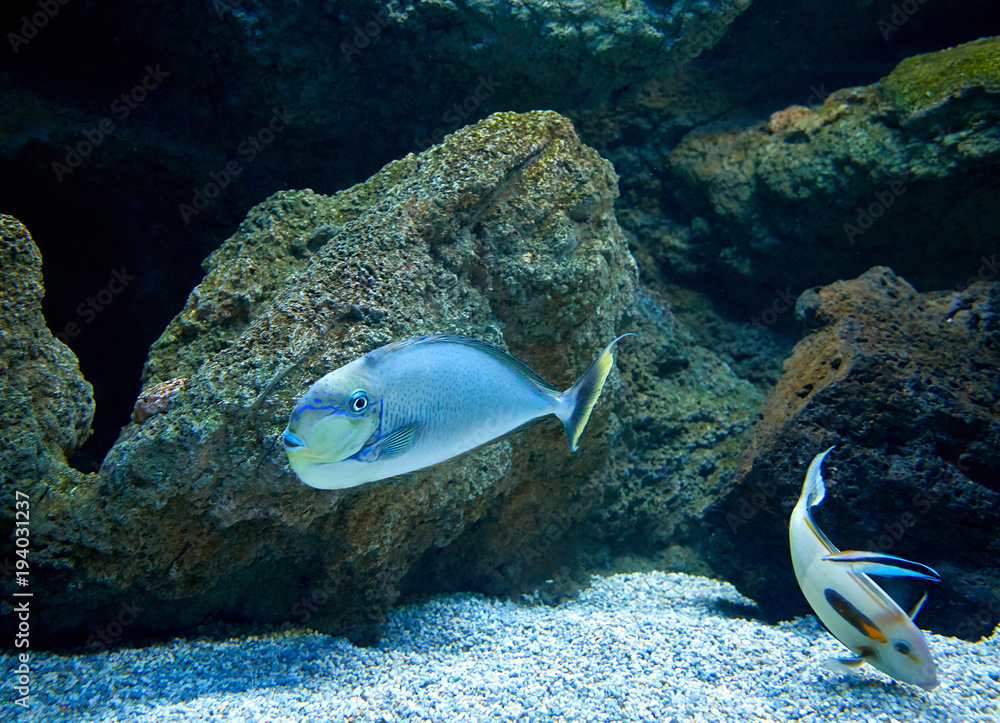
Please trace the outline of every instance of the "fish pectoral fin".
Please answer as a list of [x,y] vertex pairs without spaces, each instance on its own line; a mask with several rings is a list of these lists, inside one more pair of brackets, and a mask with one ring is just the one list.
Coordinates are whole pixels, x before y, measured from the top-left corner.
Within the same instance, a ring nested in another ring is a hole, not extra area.
[[865,660],[862,658],[829,658],[822,663],[822,666],[832,671],[842,673],[853,673],[864,664]]
[[417,428],[417,424],[410,424],[399,429],[385,437],[362,449],[358,456],[359,461],[370,462],[394,458],[404,453],[411,448]]
[[823,557],[824,561],[832,562],[852,572],[887,577],[914,577],[936,582],[942,581],[940,575],[930,567],[894,556],[881,553],[862,551],[845,551]]
[[865,663],[867,659],[876,657],[875,649],[868,647],[861,647],[856,657],[842,658],[831,658],[824,661],[823,666],[835,672],[844,672],[853,673]]

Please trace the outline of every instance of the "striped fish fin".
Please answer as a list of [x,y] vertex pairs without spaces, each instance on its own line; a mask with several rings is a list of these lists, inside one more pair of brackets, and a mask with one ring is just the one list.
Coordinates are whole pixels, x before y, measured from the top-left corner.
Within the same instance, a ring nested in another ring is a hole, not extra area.
[[928,593],[924,592],[921,597],[915,605],[911,609],[908,614],[911,620],[914,620],[921,610],[927,598],[927,594]]
[[824,459],[836,446],[833,446],[825,451],[817,455],[812,461],[808,469],[801,496],[806,502],[807,509],[817,505],[821,503],[825,496],[825,487],[821,471],[822,463]]
[[835,563],[851,572],[886,577],[913,577],[938,582],[942,581],[940,575],[930,567],[895,556],[881,553],[862,551],[845,551],[825,556],[823,560]]

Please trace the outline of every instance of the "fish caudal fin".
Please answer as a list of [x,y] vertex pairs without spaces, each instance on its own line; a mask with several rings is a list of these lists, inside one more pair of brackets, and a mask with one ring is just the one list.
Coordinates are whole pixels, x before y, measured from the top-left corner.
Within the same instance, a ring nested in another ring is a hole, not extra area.
[[586,371],[571,388],[560,394],[561,408],[556,413],[565,426],[569,439],[571,451],[576,452],[581,435],[597,402],[614,362],[612,350],[616,343],[626,336],[637,336],[634,334],[624,334],[608,344]]
[[825,498],[825,487],[821,470],[822,463],[824,459],[836,446],[832,446],[815,457],[809,467],[803,487],[800,499],[805,501],[806,509],[810,508],[819,504]]

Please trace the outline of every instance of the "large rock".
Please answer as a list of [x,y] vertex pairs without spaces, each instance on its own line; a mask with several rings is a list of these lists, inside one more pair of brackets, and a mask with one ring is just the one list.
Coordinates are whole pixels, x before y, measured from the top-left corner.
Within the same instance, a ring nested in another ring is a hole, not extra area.
[[[94,413],[93,389],[81,374],[76,358],[63,342],[53,336],[46,326],[41,307],[44,294],[41,271],[42,261],[40,253],[26,228],[14,218],[0,214],[0,274],[4,291],[0,301],[0,427],[3,431],[0,466],[16,485],[40,482],[54,483],[67,469],[66,460],[87,439]],[[5,501],[10,492],[10,485],[4,484]]]
[[[206,277],[151,349],[134,417],[89,485],[67,481],[45,493],[36,486],[34,543],[40,551],[36,644],[98,644],[191,629],[207,618],[258,623],[292,621],[369,640],[399,592],[473,589],[512,594],[569,564],[588,563],[619,551],[692,543],[701,513],[734,467],[740,438],[761,396],[711,353],[696,346],[653,292],[637,293],[636,270],[611,211],[617,181],[609,164],[581,144],[568,122],[554,113],[498,114],[450,137],[441,146],[391,164],[368,181],[329,198],[307,191],[281,193],[252,210],[238,232],[206,261]],[[278,438],[294,401],[321,374],[391,340],[440,331],[472,335],[504,347],[561,386],[573,382],[616,331],[638,332],[619,346],[617,365],[576,454],[569,454],[561,425],[548,421],[440,466],[399,479],[342,491],[319,491],[302,485],[288,469]],[[676,559],[692,558],[677,546]]]
[[606,434],[618,381],[613,377],[576,455],[570,455],[559,424],[541,425],[451,462],[400,480],[331,493],[306,487],[290,473],[278,439],[292,404],[317,377],[388,341],[435,332],[466,334],[501,345],[559,385],[569,385],[619,329],[635,301],[636,271],[614,220],[615,176],[609,164],[579,142],[569,122],[552,113],[501,114],[455,134],[442,146],[391,164],[369,181],[329,199],[308,191],[281,193],[252,211],[238,232],[207,261],[207,275],[150,352],[144,393],[136,415],[104,462],[98,483],[51,490],[32,513],[41,521],[32,543],[48,549],[64,575],[39,575],[37,634],[40,643],[80,641],[103,620],[114,622],[122,604],[141,609],[124,636],[190,628],[207,616],[259,622],[290,620],[365,637],[398,594],[400,578],[426,550],[444,547],[500,501],[516,494],[544,495],[552,508],[609,481],[607,458],[622,444]]
[[809,291],[800,298],[795,312],[810,330],[786,363],[784,376],[772,391],[752,435],[740,473],[705,516],[710,532],[703,548],[712,567],[758,603],[767,618],[778,619],[809,612],[791,568],[788,546],[788,519],[799,494],[807,466],[815,454],[836,445],[824,468],[828,497],[815,511],[818,524],[840,549],[869,549],[898,555],[934,566],[945,580],[932,588],[919,623],[938,632],[976,639],[999,624],[997,591],[1000,587],[1000,433],[1000,326],[998,322],[1000,284],[977,282],[962,291],[920,294],[888,268],[875,267],[856,279]]
[[[72,495],[73,490],[92,490],[96,485],[96,475],[85,475],[68,466],[67,460],[89,435],[94,412],[93,388],[82,376],[75,355],[47,329],[41,308],[44,291],[41,272],[42,258],[27,229],[14,218],[0,214],[0,276],[4,290],[0,302],[0,472],[4,478],[0,487],[0,538],[10,543],[2,561],[3,612],[9,614],[16,570],[30,585],[21,591],[36,592],[42,582],[37,573],[45,566],[60,567],[58,545],[51,548],[38,544],[54,531],[42,510],[46,496]],[[26,548],[14,548],[15,531],[30,542]],[[3,614],[4,628],[13,627],[15,615]],[[27,558],[15,556],[15,550],[26,550]]]
[[871,86],[814,94],[809,106],[791,106],[755,123],[720,122],[694,130],[669,155],[667,172],[666,219],[644,230],[651,251],[672,279],[708,278],[726,290],[716,295],[745,306],[751,313],[768,307],[777,287],[797,296],[804,288],[858,275],[875,263],[888,264],[922,289],[945,288],[964,282],[994,250],[1000,232],[1000,216],[987,210],[1000,206],[1000,192],[993,180],[1000,157],[1000,64],[1000,39],[989,38],[903,61],[888,76]]

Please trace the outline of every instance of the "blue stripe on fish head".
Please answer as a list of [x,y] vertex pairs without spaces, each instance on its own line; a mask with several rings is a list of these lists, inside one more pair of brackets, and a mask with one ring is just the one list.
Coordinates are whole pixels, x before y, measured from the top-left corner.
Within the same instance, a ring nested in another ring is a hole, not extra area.
[[346,368],[341,368],[317,381],[293,408],[286,431],[285,448],[293,469],[297,472],[300,466],[336,462],[355,454],[379,428],[381,420],[382,397],[369,379],[363,379]]

